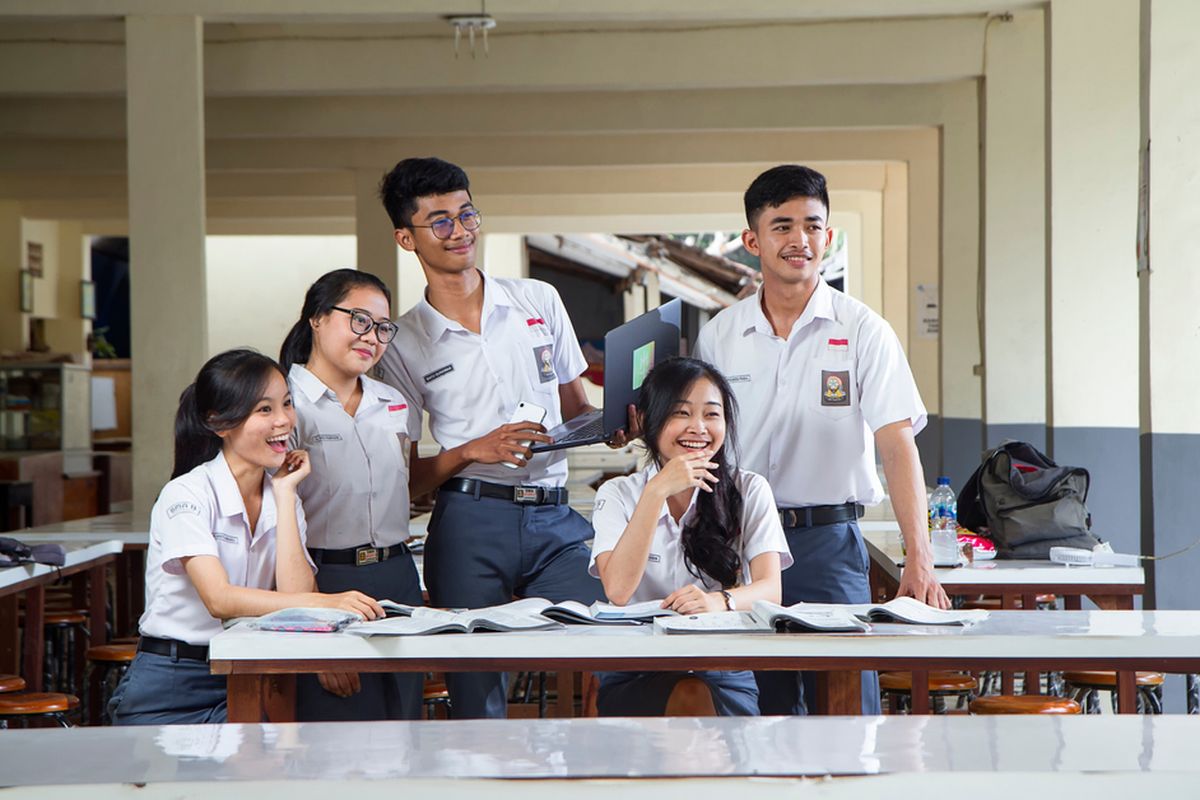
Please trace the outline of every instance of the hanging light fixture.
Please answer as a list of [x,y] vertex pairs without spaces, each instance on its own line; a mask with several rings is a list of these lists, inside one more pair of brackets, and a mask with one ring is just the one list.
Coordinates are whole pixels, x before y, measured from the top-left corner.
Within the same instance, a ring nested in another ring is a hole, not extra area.
[[460,44],[465,30],[467,35],[472,59],[476,58],[476,42],[477,34],[482,37],[483,51],[486,58],[489,54],[488,32],[496,27],[496,20],[486,12],[486,0],[482,0],[480,13],[476,15],[452,15],[444,18],[454,27],[455,32],[454,49],[456,60],[458,57]]

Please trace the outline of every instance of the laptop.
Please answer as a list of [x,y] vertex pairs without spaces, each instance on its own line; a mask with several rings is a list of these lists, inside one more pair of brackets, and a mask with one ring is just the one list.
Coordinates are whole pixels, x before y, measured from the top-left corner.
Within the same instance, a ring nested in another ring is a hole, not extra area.
[[628,427],[628,406],[637,402],[644,379],[655,364],[679,354],[681,334],[681,300],[675,299],[612,330],[605,337],[604,362],[604,407],[578,416],[547,431],[554,440],[552,444],[534,444],[530,449],[535,453],[580,446],[607,441],[618,431]]

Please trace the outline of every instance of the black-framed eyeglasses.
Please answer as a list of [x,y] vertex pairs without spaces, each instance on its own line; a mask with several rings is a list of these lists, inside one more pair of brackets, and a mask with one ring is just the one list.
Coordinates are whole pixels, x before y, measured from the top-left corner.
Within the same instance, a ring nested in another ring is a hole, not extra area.
[[435,237],[441,240],[446,240],[453,236],[456,221],[460,223],[465,231],[474,231],[478,229],[482,222],[481,212],[472,208],[462,212],[456,217],[442,217],[427,225],[409,224],[413,228],[429,228]]
[[390,320],[376,321],[367,311],[360,309],[348,309],[336,306],[330,308],[350,315],[350,326],[353,333],[360,336],[365,335],[374,329],[379,342],[386,344],[392,340],[398,331],[398,326]]

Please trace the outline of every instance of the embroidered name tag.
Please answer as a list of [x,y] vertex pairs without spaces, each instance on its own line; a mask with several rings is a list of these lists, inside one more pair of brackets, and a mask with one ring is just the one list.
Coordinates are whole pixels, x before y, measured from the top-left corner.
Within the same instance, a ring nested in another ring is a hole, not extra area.
[[171,505],[166,511],[169,520],[181,514],[186,514],[200,516],[200,509],[198,505],[189,501],[181,501]]
[[342,435],[337,433],[330,433],[326,434],[316,434],[311,437],[311,442],[318,443],[326,441],[343,441]]
[[218,541],[230,544],[238,544],[239,541],[237,536],[222,532],[214,532],[213,536]]
[[661,558],[660,554],[650,553],[647,558],[649,563],[661,563]]
[[821,406],[850,406],[849,383],[849,371],[840,371],[822,370],[822,386]]
[[729,383],[747,383],[751,382],[751,378],[750,374],[739,374],[737,375],[731,375],[725,377]]
[[425,383],[429,383],[453,371],[454,367],[451,363],[424,375],[423,378]]

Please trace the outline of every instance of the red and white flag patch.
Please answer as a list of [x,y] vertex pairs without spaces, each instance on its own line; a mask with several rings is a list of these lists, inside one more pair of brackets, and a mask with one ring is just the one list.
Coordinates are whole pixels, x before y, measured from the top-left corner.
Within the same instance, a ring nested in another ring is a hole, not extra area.
[[843,352],[848,351],[849,339],[839,339],[829,338],[827,344],[829,351],[839,351]]
[[527,321],[527,326],[545,325],[544,318],[528,318]]
[[406,403],[399,404],[392,404],[387,407],[389,412],[397,412],[405,410],[408,407]]

